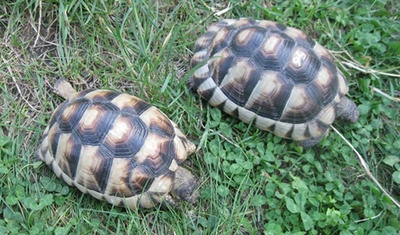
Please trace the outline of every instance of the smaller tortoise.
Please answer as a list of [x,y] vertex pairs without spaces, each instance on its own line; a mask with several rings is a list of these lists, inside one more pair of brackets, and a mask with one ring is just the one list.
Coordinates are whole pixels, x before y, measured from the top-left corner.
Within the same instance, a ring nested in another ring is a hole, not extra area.
[[196,69],[190,80],[191,88],[210,104],[247,123],[253,122],[258,128],[271,132],[283,138],[292,139],[305,147],[310,147],[319,143],[335,119],[354,123],[358,121],[359,113],[354,102],[345,97],[348,92],[347,81],[335,64],[333,56],[322,46],[297,29],[284,26],[276,22],[242,18],[240,19],[225,19],[208,27],[208,31],[196,41],[194,53],[191,62],[191,67]]
[[197,189],[198,183],[194,176],[187,170],[179,166],[196,148],[166,115],[150,104],[134,96],[113,91],[103,90],[87,90],[77,93],[66,80],[60,79],[55,86],[59,94],[67,100],[56,108],[50,120],[49,126],[45,129],[40,147],[37,152],[38,157],[46,163],[56,175],[72,186],[76,186],[82,193],[88,193],[96,198],[118,206],[133,208],[141,207],[150,208],[164,201],[174,206],[177,200],[184,200],[192,203],[196,203],[198,195]]

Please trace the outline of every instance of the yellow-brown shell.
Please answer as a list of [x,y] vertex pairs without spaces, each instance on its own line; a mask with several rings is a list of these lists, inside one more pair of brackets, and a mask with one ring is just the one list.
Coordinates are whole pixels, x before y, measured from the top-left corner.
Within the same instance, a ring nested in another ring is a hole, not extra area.
[[170,192],[173,187],[175,173],[179,164],[183,162],[195,147],[166,115],[150,104],[136,97],[118,92],[103,90],[87,90],[75,94],[56,108],[50,120],[50,124],[45,130],[41,144],[37,152],[38,156],[53,170],[55,174],[69,184],[77,187],[80,191],[90,194],[98,199],[107,201],[118,206],[124,206],[133,208],[137,206],[149,208],[162,201],[164,196]]
[[301,141],[313,138],[322,138],[331,124],[336,119],[336,106],[348,91],[347,81],[341,72],[337,69],[332,56],[326,49],[307,36],[300,30],[284,26],[276,22],[263,20],[239,19],[225,19],[208,27],[207,32],[198,39],[195,46],[195,50],[191,63],[191,67],[198,67],[191,79],[191,87],[203,98],[211,104],[247,123],[252,121],[258,128],[272,132],[281,137]]

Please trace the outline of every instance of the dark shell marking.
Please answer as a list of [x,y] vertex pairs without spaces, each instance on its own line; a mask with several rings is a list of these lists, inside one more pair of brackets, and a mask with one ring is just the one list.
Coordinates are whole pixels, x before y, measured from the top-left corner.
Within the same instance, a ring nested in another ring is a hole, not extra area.
[[161,111],[149,104],[133,96],[116,92],[101,90],[90,90],[78,93],[62,104],[54,111],[49,124],[44,133],[42,143],[37,153],[40,159],[46,162],[57,176],[61,178],[70,185],[74,185],[81,191],[102,200],[106,200],[115,205],[134,207],[138,205],[144,207],[151,207],[160,202],[163,196],[170,192],[173,186],[174,176],[179,164],[185,160],[188,153],[194,150],[194,146],[182,133]]
[[192,67],[199,66],[192,77],[190,82],[193,89],[213,106],[218,107],[227,113],[237,117],[247,123],[253,121],[258,128],[272,132],[281,137],[301,141],[311,138],[319,138],[325,133],[336,116],[336,107],[342,97],[348,92],[347,81],[335,65],[330,53],[300,30],[283,26],[277,22],[246,19],[227,19],[210,26],[205,34],[198,39],[195,46],[195,51],[191,63]]

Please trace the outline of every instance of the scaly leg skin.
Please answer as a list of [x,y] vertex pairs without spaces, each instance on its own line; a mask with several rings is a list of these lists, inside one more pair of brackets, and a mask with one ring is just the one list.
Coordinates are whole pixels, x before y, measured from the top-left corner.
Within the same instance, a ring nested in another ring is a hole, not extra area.
[[175,173],[174,187],[171,192],[172,196],[173,197],[179,200],[184,200],[192,204],[196,204],[199,195],[198,191],[199,183],[193,174],[189,171],[182,167],[178,167],[177,171]]
[[346,97],[342,97],[339,104],[337,106],[336,113],[336,117],[339,121],[344,122],[356,123],[358,120],[360,114],[355,103]]
[[198,191],[199,183],[193,174],[189,171],[182,167],[178,167],[177,171],[175,173],[174,187],[169,194],[165,195],[162,206],[167,206],[176,207],[181,199],[182,200],[186,201],[192,204],[196,204],[198,199],[199,194]]
[[325,134],[319,137],[315,138],[311,138],[303,141],[297,141],[297,144],[301,146],[305,149],[311,148],[312,147],[318,144],[322,140],[325,135]]

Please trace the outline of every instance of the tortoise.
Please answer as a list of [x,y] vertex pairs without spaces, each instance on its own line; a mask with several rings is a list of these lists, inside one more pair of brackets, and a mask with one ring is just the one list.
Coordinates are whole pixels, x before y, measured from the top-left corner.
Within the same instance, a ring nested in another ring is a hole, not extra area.
[[345,96],[348,92],[347,80],[335,64],[333,56],[322,46],[298,29],[288,27],[273,21],[241,18],[239,19],[225,19],[209,26],[207,30],[196,42],[193,56],[191,60],[191,68],[195,70],[189,81],[189,86],[211,105],[219,108],[226,113],[239,118],[242,122],[255,124],[259,129],[271,132],[283,138],[292,139],[302,146],[307,148],[318,144],[328,131],[330,126],[336,119],[345,122],[356,123],[360,114],[354,102]]
[[56,108],[43,135],[41,143],[36,153],[38,157],[48,165],[55,174],[69,185],[78,188],[81,192],[89,194],[98,199],[107,201],[113,205],[132,208],[150,208],[159,204],[175,206],[179,200],[184,200],[190,203],[196,203],[198,196],[197,188],[198,183],[194,175],[188,170],[178,165],[186,160],[188,155],[195,151],[195,145],[178,129],[176,124],[157,108],[137,97],[116,91],[88,89],[77,93],[65,79],[59,79],[55,85],[55,90],[67,100]]

